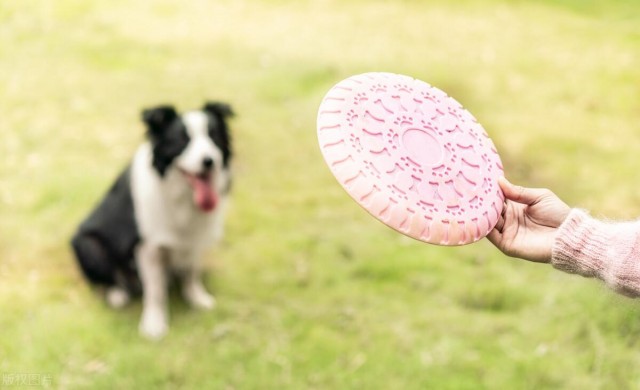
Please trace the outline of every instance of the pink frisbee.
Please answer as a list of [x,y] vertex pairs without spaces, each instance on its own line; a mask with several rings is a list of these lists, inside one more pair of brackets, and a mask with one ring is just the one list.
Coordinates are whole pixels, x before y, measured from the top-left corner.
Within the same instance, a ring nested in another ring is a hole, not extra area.
[[407,76],[388,73],[366,73],[347,78],[336,85],[327,93],[320,105],[317,122],[318,137],[322,153],[333,174],[351,197],[372,215],[390,227],[408,236],[429,243],[443,245],[461,245],[474,242],[486,236],[496,224],[503,206],[504,196],[496,180],[504,174],[500,157],[484,129],[462,105],[442,91],[424,82]]

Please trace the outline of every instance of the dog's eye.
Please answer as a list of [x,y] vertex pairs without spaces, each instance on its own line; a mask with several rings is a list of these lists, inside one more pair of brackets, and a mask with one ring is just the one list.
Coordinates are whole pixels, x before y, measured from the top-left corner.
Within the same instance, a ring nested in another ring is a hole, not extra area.
[[221,130],[217,127],[212,126],[212,127],[209,128],[209,135],[216,143],[220,144],[221,141],[222,143],[222,138],[223,138]]
[[183,127],[179,133],[179,139],[181,142],[188,143],[190,139],[189,135],[188,135],[186,127]]

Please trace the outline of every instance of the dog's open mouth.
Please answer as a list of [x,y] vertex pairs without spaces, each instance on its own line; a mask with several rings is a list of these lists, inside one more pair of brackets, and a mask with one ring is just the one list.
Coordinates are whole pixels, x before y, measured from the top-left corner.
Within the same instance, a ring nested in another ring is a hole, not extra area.
[[196,205],[204,212],[210,212],[216,207],[218,200],[217,194],[212,187],[212,174],[208,172],[195,175],[182,171],[192,188],[193,192],[193,198]]

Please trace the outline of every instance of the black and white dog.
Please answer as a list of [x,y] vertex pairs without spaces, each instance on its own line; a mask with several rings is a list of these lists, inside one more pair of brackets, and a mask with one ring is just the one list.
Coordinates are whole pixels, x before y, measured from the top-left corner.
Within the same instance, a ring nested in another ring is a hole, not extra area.
[[223,215],[231,182],[230,171],[231,148],[227,120],[232,114],[231,107],[222,103],[207,103],[202,110],[189,112],[179,115],[172,106],[161,106],[143,111],[142,117],[147,129],[147,141],[139,147],[132,162],[119,177],[101,202],[80,226],[72,241],[72,245],[82,271],[91,283],[106,286],[106,299],[111,306],[120,307],[128,303],[132,295],[143,293],[143,312],[139,328],[142,335],[152,338],[161,338],[168,330],[167,290],[169,278],[174,275],[179,279],[182,293],[187,302],[196,308],[209,309],[214,308],[215,300],[203,287],[200,260],[208,246],[221,238],[223,230]]

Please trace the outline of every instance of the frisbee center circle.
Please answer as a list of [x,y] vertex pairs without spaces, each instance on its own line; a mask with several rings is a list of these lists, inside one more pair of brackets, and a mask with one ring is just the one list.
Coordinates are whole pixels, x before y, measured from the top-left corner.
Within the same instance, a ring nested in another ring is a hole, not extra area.
[[403,144],[408,153],[410,158],[417,163],[428,165],[434,165],[441,161],[443,155],[441,146],[435,137],[423,130],[419,129],[408,129],[402,136]]

